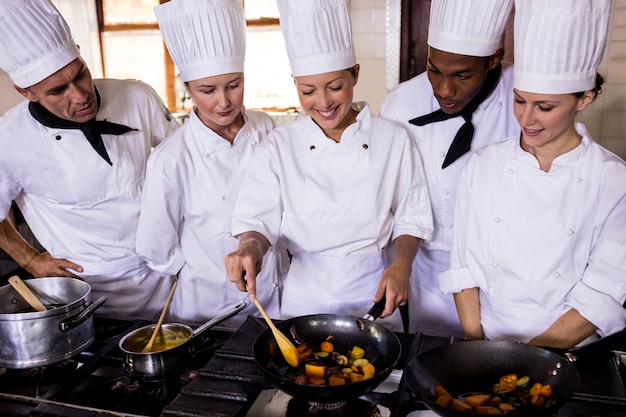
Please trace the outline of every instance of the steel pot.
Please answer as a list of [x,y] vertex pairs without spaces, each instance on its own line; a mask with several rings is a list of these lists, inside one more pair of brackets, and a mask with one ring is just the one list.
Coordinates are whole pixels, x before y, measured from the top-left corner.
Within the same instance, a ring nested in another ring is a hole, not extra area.
[[206,322],[194,330],[190,326],[180,323],[166,323],[162,325],[161,329],[165,343],[159,341],[158,335],[154,347],[161,343],[162,349],[153,349],[153,351],[144,353],[142,351],[148,342],[155,328],[156,324],[145,326],[126,334],[119,342],[119,346],[123,354],[123,366],[127,373],[147,379],[165,379],[171,376],[177,375],[186,370],[191,363],[194,355],[193,339],[207,330],[243,310],[247,304],[247,300],[242,300],[229,311]]
[[0,288],[0,361],[0,367],[21,369],[44,366],[60,362],[85,350],[94,341],[93,312],[107,300],[104,296],[91,304],[91,287],[87,282],[73,278],[51,277],[24,280],[26,284],[49,310],[40,312],[34,311],[24,299],[9,284]]
[[344,402],[368,393],[389,376],[400,357],[401,351],[400,341],[392,331],[379,324],[367,319],[347,315],[321,314],[290,318],[275,324],[284,333],[289,336],[292,330],[305,342],[317,346],[330,335],[334,336],[335,351],[346,352],[355,345],[365,349],[365,357],[376,366],[376,374],[373,378],[351,384],[332,386],[301,385],[284,376],[290,368],[281,355],[271,355],[269,345],[275,341],[270,329],[264,330],[254,342],[253,351],[255,360],[268,379],[281,390],[295,397],[299,397],[312,402],[327,403]]

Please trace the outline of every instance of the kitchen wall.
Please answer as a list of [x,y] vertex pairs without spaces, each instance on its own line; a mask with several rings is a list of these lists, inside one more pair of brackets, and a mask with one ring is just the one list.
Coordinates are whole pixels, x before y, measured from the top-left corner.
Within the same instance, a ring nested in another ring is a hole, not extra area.
[[[368,101],[373,111],[377,113],[388,90],[397,84],[397,65],[399,46],[399,24],[400,0],[350,0],[354,40],[357,58],[361,66],[360,76],[355,92],[355,99]],[[581,120],[585,122],[592,136],[595,140],[626,160],[626,0],[613,0],[612,22],[606,55],[599,70],[607,78],[603,93],[592,107],[582,114]],[[91,69],[100,67],[99,54],[89,46],[98,43],[92,30],[97,25],[87,16],[93,16],[89,9],[93,3],[82,0],[53,0],[67,19]],[[21,100],[21,96],[14,91],[9,77],[0,70],[0,114]],[[291,118],[283,118],[283,122]]]

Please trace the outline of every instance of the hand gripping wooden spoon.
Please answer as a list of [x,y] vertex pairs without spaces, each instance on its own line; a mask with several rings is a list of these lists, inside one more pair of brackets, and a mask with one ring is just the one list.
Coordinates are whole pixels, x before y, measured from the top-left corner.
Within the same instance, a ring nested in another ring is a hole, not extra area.
[[40,312],[47,311],[46,307],[43,304],[35,295],[25,283],[16,275],[14,275],[8,279],[9,284],[17,291],[34,310]]
[[177,279],[174,283],[166,301],[165,305],[158,320],[154,330],[148,342],[144,348],[143,347],[142,353],[147,353],[151,352],[154,343],[157,335],[159,333],[160,329],[173,297],[176,288],[178,284]]

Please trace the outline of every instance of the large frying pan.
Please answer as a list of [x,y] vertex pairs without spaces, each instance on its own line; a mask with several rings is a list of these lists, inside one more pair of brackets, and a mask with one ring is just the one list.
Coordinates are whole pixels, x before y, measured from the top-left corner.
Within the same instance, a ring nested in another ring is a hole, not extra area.
[[280,354],[270,355],[269,348],[274,339],[269,329],[264,330],[255,340],[253,348],[254,358],[268,379],[281,390],[295,397],[301,397],[311,402],[328,403],[341,402],[356,398],[369,392],[390,375],[401,354],[401,343],[393,332],[381,325],[369,320],[347,315],[322,314],[296,317],[277,323],[276,326],[290,338],[292,327],[302,341],[318,346],[331,334],[334,338],[335,351],[346,352],[356,345],[365,349],[365,357],[376,366],[376,374],[373,378],[355,383],[337,386],[300,385],[286,378],[285,374],[289,367]]
[[476,391],[489,392],[493,383],[498,381],[501,376],[513,372],[520,376],[527,375],[536,381],[552,385],[555,400],[552,406],[541,411],[516,412],[515,416],[553,415],[574,393],[578,386],[579,376],[576,367],[577,362],[612,354],[611,349],[626,343],[626,329],[584,346],[564,351],[553,351],[525,344],[501,341],[462,341],[437,347],[424,352],[409,360],[403,374],[408,388],[422,399],[425,405],[440,415],[448,417],[467,417],[467,413],[454,410],[436,404],[431,393],[435,385],[441,385],[454,395]]

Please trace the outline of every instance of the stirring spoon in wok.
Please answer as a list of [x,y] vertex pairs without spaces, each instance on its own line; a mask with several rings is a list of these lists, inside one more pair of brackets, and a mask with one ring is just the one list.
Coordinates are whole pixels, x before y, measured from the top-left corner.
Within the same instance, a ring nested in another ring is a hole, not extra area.
[[14,275],[7,280],[11,285],[25,300],[35,311],[41,312],[47,310],[43,304],[35,295],[25,283],[16,275]]
[[277,328],[269,317],[260,303],[255,297],[253,301],[269,327],[274,337],[283,356],[289,365],[296,368],[299,364],[299,355],[296,348],[289,338]]
[[[267,314],[265,310],[255,296],[253,301],[259,311],[265,320],[273,335],[283,356],[288,364],[293,367],[297,367],[299,364],[299,355],[295,346],[288,337],[277,328]],[[241,275],[245,282],[245,270]]]
[[171,289],[165,304],[151,337],[145,347],[143,348],[142,353],[146,353],[151,352],[153,345],[155,341],[156,337],[160,330],[166,314],[173,297],[176,288],[179,282],[176,280],[173,285]]

